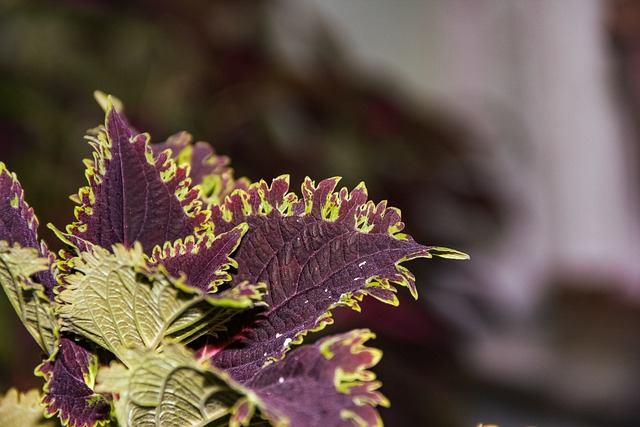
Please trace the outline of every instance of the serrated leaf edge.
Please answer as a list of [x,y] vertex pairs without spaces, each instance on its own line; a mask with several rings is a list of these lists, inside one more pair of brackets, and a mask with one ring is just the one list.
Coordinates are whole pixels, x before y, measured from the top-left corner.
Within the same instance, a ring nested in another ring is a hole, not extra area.
[[[107,96],[105,124],[99,127],[97,135],[89,135],[85,137],[93,149],[92,159],[86,159],[82,162],[86,165],[85,176],[89,184],[81,187],[76,195],[71,198],[80,203],[74,209],[74,214],[76,221],[66,227],[64,232],[59,231],[55,227],[51,227],[57,236],[65,243],[82,251],[92,248],[92,245],[80,249],[69,237],[81,241],[87,241],[78,237],[74,232],[85,232],[87,224],[81,219],[82,215],[92,216],[96,197],[92,186],[99,187],[106,172],[107,162],[112,159],[111,149],[113,144],[107,130],[110,117],[115,111],[111,96]],[[131,137],[127,143],[134,144],[144,144],[145,160],[157,170],[163,183],[168,184],[176,180],[179,175],[184,175],[184,179],[176,183],[176,188],[174,194],[188,217],[197,218],[196,233],[207,229],[209,214],[208,210],[203,209],[199,186],[191,186],[191,180],[189,176],[189,165],[179,166],[170,156],[167,150],[154,157],[150,144],[151,136],[147,133],[140,133]]]
[[[203,233],[190,235],[183,239],[178,239],[173,242],[165,242],[162,246],[158,245],[151,250],[151,256],[149,260],[149,265],[160,266],[169,259],[179,255],[185,255],[190,254],[195,255],[204,247],[208,248],[225,235],[235,230],[240,231],[240,237],[237,242],[227,256],[227,263],[223,264],[218,270],[218,278],[209,284],[208,293],[215,293],[220,285],[231,280],[231,275],[227,272],[231,268],[237,268],[237,262],[229,255],[236,250],[248,228],[247,223],[243,223],[224,233],[218,234],[214,234],[213,229],[209,229]],[[179,284],[184,283],[184,275],[175,278]]]
[[[7,241],[0,241],[0,260],[13,279],[14,285],[18,287],[11,293],[8,288],[10,284],[2,282],[2,286],[11,304],[26,328],[41,348],[49,357],[56,352],[56,342],[59,332],[59,324],[54,314],[51,302],[45,293],[44,286],[30,279],[32,275],[41,271],[49,270],[49,259],[40,256],[36,248],[22,247],[17,243],[10,247]],[[32,292],[35,299],[30,304],[37,304],[35,311],[38,317],[35,328],[24,316],[24,308],[27,303],[21,296],[21,292]],[[20,271],[13,271],[5,259],[6,254],[10,256],[14,255],[25,261],[16,263]],[[42,331],[41,327],[45,321],[49,324],[54,341],[47,341]],[[40,314],[48,315],[49,319],[41,319]],[[17,301],[12,298],[13,293],[17,295]],[[38,309],[43,308],[44,314]]]

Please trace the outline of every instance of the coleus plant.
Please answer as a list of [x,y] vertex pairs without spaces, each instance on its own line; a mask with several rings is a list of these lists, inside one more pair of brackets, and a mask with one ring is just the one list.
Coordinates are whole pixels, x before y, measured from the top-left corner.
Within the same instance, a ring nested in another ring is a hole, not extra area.
[[105,124],[90,132],[89,141],[94,150],[93,160],[86,160],[88,184],[74,196],[76,221],[61,230],[51,227],[67,246],[56,257],[37,236],[38,222],[15,175],[0,162],[0,282],[25,326],[43,350],[44,360],[35,372],[46,380],[43,391],[20,395],[13,389],[0,399],[0,419],[14,425],[46,425],[42,413],[72,427],[104,425],[123,426],[373,426],[383,424],[375,407],[388,405],[370,368],[380,360],[381,352],[364,344],[375,335],[364,328],[302,344],[306,336],[332,323],[331,310],[344,305],[356,310],[365,295],[397,306],[396,286],[404,286],[417,298],[414,276],[400,263],[419,257],[467,258],[465,254],[451,249],[421,245],[404,233],[399,210],[368,200],[365,186],[337,190],[337,177],[316,183],[307,178],[302,185],[301,197],[290,191],[288,176],[277,177],[270,183],[235,179],[226,157],[217,155],[207,143],[193,143],[189,134],[180,132],[161,143],[151,144],[149,135],[134,130],[111,97],[97,96],[107,114]]

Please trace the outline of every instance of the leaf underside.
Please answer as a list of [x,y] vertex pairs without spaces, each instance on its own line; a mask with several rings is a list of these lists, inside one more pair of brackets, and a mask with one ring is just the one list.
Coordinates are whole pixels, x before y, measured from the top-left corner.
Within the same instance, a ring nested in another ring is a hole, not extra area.
[[[152,427],[224,426],[229,425],[232,409],[243,396],[228,385],[222,372],[215,373],[197,362],[188,350],[176,343],[168,343],[156,351],[141,348],[127,350],[128,367],[116,362],[100,370],[98,376],[98,388],[101,392],[118,393],[119,399],[115,405],[120,424],[140,427]],[[249,410],[248,417],[254,412]]]
[[0,396],[0,419],[3,427],[54,427],[57,425],[55,421],[45,419],[43,408],[40,402],[41,398],[40,392],[36,390],[31,390],[25,393],[19,393],[15,388],[11,388],[4,396]]
[[29,247],[25,248],[18,246],[10,247],[6,241],[0,241],[0,282],[8,298],[24,325],[45,353],[50,357],[56,350],[59,327],[48,298],[45,294],[43,286],[30,278],[38,272],[49,270],[49,260],[39,257],[37,250]]
[[126,349],[136,347],[154,349],[166,338],[171,338],[184,342],[188,342],[206,333],[214,334],[223,330],[227,321],[238,312],[254,305],[261,297],[258,287],[242,284],[239,288],[214,294],[207,294],[173,279],[160,267],[149,266],[138,244],[129,250],[120,245],[114,245],[114,254],[96,246],[93,253],[84,253],[81,259],[75,262],[74,267],[79,272],[68,278],[68,286],[60,293],[59,298],[62,303],[59,310],[63,323],[63,327],[92,341],[116,355],[121,361],[126,362]]

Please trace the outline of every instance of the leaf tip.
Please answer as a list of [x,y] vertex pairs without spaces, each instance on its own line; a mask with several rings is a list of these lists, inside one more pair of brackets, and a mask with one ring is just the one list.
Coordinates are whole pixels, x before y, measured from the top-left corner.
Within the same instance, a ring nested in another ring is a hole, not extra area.
[[471,259],[469,255],[463,252],[448,248],[444,247],[433,247],[428,250],[430,255],[441,257],[439,258],[462,260],[466,260]]
[[107,94],[99,90],[95,90],[93,94],[94,98],[99,105],[105,113],[109,113],[113,107],[119,114],[124,110],[124,106],[121,100],[113,95]]

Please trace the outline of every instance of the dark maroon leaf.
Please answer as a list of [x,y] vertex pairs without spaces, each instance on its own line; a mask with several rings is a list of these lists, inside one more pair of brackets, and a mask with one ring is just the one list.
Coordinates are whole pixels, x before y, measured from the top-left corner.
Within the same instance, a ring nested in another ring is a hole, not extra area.
[[229,166],[229,157],[217,155],[209,143],[199,141],[193,146],[191,156],[191,167],[190,176],[193,181],[193,185],[202,183],[205,177],[213,174],[218,175],[231,175],[231,169]]
[[63,337],[60,341],[59,350],[52,362],[47,361],[39,367],[39,372],[46,380],[44,402],[47,414],[52,416],[58,413],[59,417],[71,427],[95,426],[106,423],[110,417],[111,406],[104,396],[95,393],[92,389],[94,372],[91,367],[94,362],[90,353],[74,341]]
[[166,141],[159,143],[154,143],[149,146],[152,150],[154,157],[158,157],[162,152],[166,150],[170,150],[170,158],[177,159],[181,152],[185,149],[191,144],[192,140],[192,136],[187,132],[182,131],[171,136]]
[[169,149],[171,154],[171,158],[177,161],[179,165],[190,164],[189,176],[192,181],[191,185],[197,185],[202,183],[205,176],[212,175],[219,175],[230,174],[229,157],[217,155],[209,143],[203,142],[192,143],[192,136],[186,132],[180,132],[168,138],[165,142],[151,145],[155,157],[160,155],[163,151]]
[[235,262],[230,258],[230,254],[235,250],[247,228],[245,224],[241,225],[216,237],[212,232],[204,234],[198,238],[190,236],[183,241],[179,240],[170,244],[166,244],[161,248],[157,246],[153,253],[154,262],[162,264],[172,276],[177,277],[184,273],[186,279],[186,283],[205,292],[215,291],[218,285],[229,280],[231,276],[227,271],[230,266],[235,266]]
[[388,406],[388,400],[377,390],[380,386],[373,373],[367,370],[378,362],[381,356],[381,351],[365,347],[363,343],[374,335],[367,330],[355,330],[344,334],[328,337],[312,345],[305,345],[295,349],[282,360],[268,365],[257,373],[245,386],[257,395],[262,403],[261,408],[264,415],[274,423],[287,419],[291,426],[322,427],[331,427],[360,425],[373,426],[382,426],[381,420],[375,406],[379,405]]
[[171,157],[181,166],[190,165],[189,175],[192,186],[200,185],[202,198],[208,202],[218,204],[235,189],[247,189],[249,184],[246,179],[235,179],[228,157],[216,154],[211,145],[205,142],[199,142],[192,144],[192,136],[185,132],[180,132],[168,138],[165,142],[151,145],[154,155],[158,156],[165,150],[169,150]]
[[95,149],[94,161],[89,161],[87,174],[89,186],[79,190],[78,199],[81,204],[76,213],[77,221],[66,229],[69,234],[63,236],[80,250],[87,250],[92,243],[107,248],[116,243],[121,243],[132,248],[134,241],[139,241],[147,252],[157,245],[193,234],[207,218],[197,202],[198,190],[188,190],[187,168],[179,167],[164,153],[154,158],[148,143],[148,135],[135,133],[112,107],[108,111],[105,130],[92,140]]
[[398,264],[417,257],[430,257],[433,249],[434,254],[455,257],[460,253],[421,245],[400,232],[403,227],[398,210],[368,201],[365,186],[359,186],[350,193],[345,189],[334,192],[338,179],[325,180],[316,185],[307,178],[302,187],[303,197],[300,201],[293,193],[288,193],[288,179],[280,176],[269,188],[264,181],[253,185],[245,192],[234,192],[221,207],[211,207],[215,228],[219,233],[244,221],[250,226],[234,257],[240,267],[232,282],[268,283],[268,293],[264,300],[269,306],[257,316],[250,327],[245,326],[223,350],[212,358],[214,364],[229,371],[237,381],[248,381],[268,360],[280,359],[292,343],[298,343],[307,332],[320,329],[331,321],[330,309],[343,305],[359,310],[358,302],[365,294],[397,306],[396,285],[407,286],[415,297],[416,293],[413,274]]
[[[40,256],[50,260],[50,266],[55,261],[55,257],[48,249],[44,242],[39,242],[37,237],[38,221],[33,212],[24,199],[23,190],[15,175],[9,172],[4,164],[0,161],[0,240],[5,240],[11,245],[17,243],[23,247],[30,247],[38,249]],[[49,269],[35,274],[35,279],[42,284],[48,297],[52,298],[56,282],[53,272]]]

